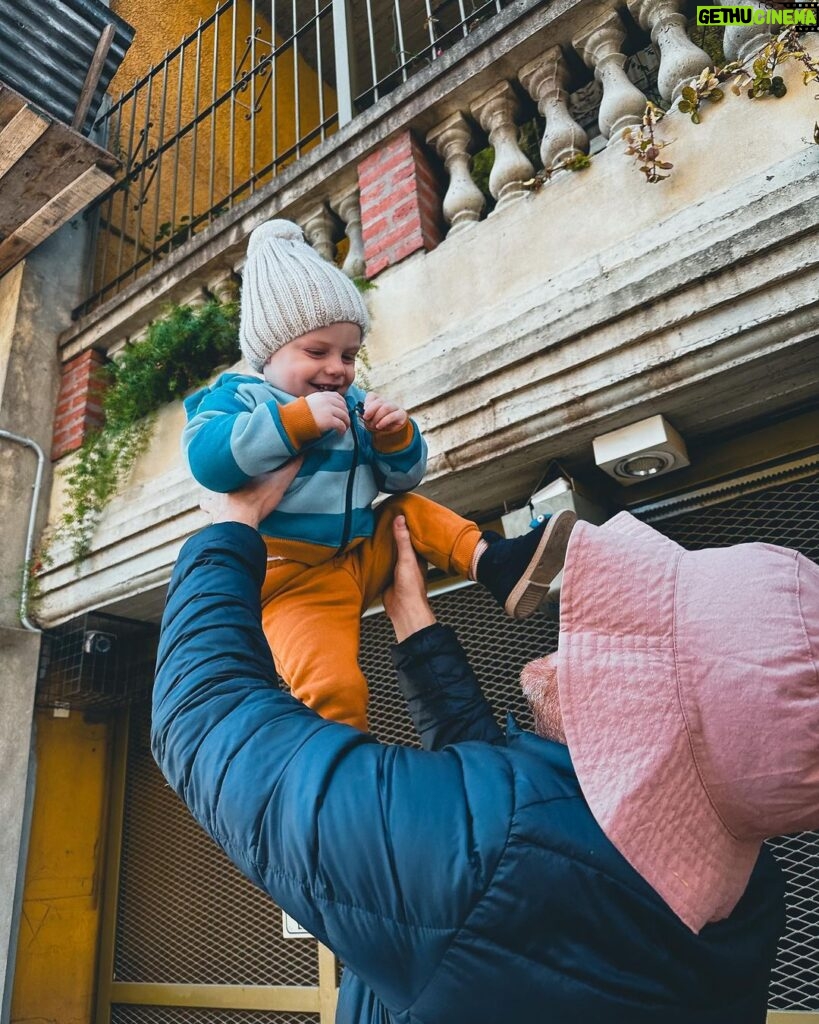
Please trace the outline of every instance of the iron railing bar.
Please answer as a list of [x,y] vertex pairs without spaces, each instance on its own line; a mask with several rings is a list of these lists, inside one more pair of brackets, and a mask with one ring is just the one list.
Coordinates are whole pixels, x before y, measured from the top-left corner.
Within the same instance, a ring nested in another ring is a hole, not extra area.
[[[315,24],[319,15],[313,15],[310,16],[298,30],[287,37],[283,37],[283,42],[277,49],[277,53],[285,50],[298,41],[298,37],[303,36],[309,28]],[[264,57],[260,64],[269,58]]]
[[[340,126],[349,123],[353,117],[351,58],[351,37],[348,21],[346,0],[332,0],[332,22],[333,44],[336,78],[336,101]],[[319,21],[316,32],[320,34],[321,26]],[[323,95],[323,82],[319,82]]]
[[314,20],[316,29],[316,64],[319,114],[319,123],[323,122],[324,118],[324,92],[323,85],[321,35],[321,26],[319,12],[320,0],[315,0],[316,15]]
[[368,28],[368,34],[372,79],[372,89],[367,91],[374,92],[374,102],[379,99],[377,86],[378,78],[377,61],[375,49],[375,35],[372,17],[371,0],[365,0]]
[[435,55],[435,45],[436,41],[435,32],[435,21],[431,7],[430,0],[424,0],[426,15],[426,23],[430,45],[433,51],[433,59]]
[[[231,13],[231,90],[229,110],[229,145],[228,168],[228,183],[229,194],[233,192],[235,154],[234,150],[235,134],[235,110],[236,102],[235,98],[236,56],[236,34],[237,16],[235,3]],[[232,207],[232,202],[229,198],[227,206]]]
[[153,125],[151,118],[153,79],[150,79],[147,86],[146,107],[144,133],[144,139],[146,158],[140,167],[138,193],[136,211],[136,224],[134,234],[135,244],[138,250],[142,228],[142,216],[145,199],[145,171],[150,165],[150,130]]
[[276,66],[277,43],[276,8],[276,0],[270,0],[271,8],[271,56],[270,69],[271,91],[271,154],[274,166],[278,155],[277,110],[278,95],[276,84],[277,64]]
[[178,143],[182,117],[182,101],[184,85],[184,64],[185,54],[184,50],[180,53],[177,89],[178,89],[177,98],[176,130],[172,142],[175,142],[174,167],[171,194],[171,205],[170,214],[171,232],[176,221],[177,196],[181,147]]
[[216,149],[216,106],[215,102],[218,89],[218,66],[219,20],[217,19],[214,25],[214,33],[212,66],[211,99],[210,112],[212,112],[210,138],[210,159],[208,189],[208,196],[209,206],[212,210],[214,203]]
[[[125,183],[122,211],[122,219],[120,227],[120,240],[118,250],[116,270],[116,274],[120,275],[123,253],[125,229],[125,224],[127,219],[128,211],[130,187],[130,176],[126,175],[124,179]],[[137,95],[134,91],[131,115],[131,119],[129,133],[129,142],[128,151],[129,157],[133,150],[137,101]]]
[[[159,152],[163,152],[175,145],[177,141],[183,138],[206,119],[212,112],[230,99],[237,89],[233,88],[227,90],[217,99],[215,103],[200,112],[175,135],[164,142],[162,148],[154,150],[150,159],[133,165],[130,169],[130,176],[135,177],[143,167],[143,163],[152,162],[154,158]],[[104,201],[108,195],[114,193],[122,187],[123,178],[111,186],[96,199],[94,205],[98,205]],[[264,60],[270,60],[267,56]]]
[[400,0],[393,0],[393,8],[395,20],[396,41],[398,48],[398,52],[396,55],[399,61],[399,65],[398,69],[401,73],[402,77],[402,81],[406,82],[407,78],[406,67],[407,61],[403,58],[406,52],[403,34],[403,28],[400,7]]
[[292,5],[293,27],[293,62],[294,84],[294,135],[296,142],[298,157],[300,150],[298,149],[300,138],[300,102],[299,79],[298,35],[300,30],[298,28],[297,0],[293,0]]
[[[99,262],[95,259],[90,259],[91,271],[90,279],[91,285],[91,291],[96,291],[97,283],[102,284],[105,279],[105,272],[109,251],[109,245],[110,239],[106,239],[102,247],[101,258]],[[92,208],[92,212],[99,211],[94,232],[94,253],[98,252],[100,237],[100,227],[102,219],[102,202]],[[122,119],[120,114],[116,122],[117,156],[121,156],[122,146]],[[108,213],[107,220],[110,220],[113,203],[113,192],[108,200]],[[111,144],[112,124],[108,123],[107,139],[109,148]]]
[[[156,247],[159,224],[161,201],[162,162],[163,156],[161,148],[164,141],[165,127],[165,117],[167,96],[168,72],[167,59],[164,64],[164,70],[162,82],[162,92],[160,104],[159,125],[159,143],[160,151],[157,156],[155,179],[155,204],[153,228],[153,246]],[[171,224],[171,236],[173,232],[173,218]],[[154,247],[154,256],[156,251]]]
[[462,29],[462,36],[464,37],[468,36],[467,17],[463,0],[458,0],[458,6],[460,17],[460,26]]
[[[194,217],[196,201],[196,176],[198,145],[199,106],[200,96],[201,62],[201,44],[202,36],[200,32],[197,36],[193,93],[193,111],[194,115],[191,144],[191,162],[189,200],[187,215],[189,225]],[[173,249],[172,238],[169,252]]]
[[[252,176],[255,170],[255,154],[256,148],[255,144],[256,120],[256,40],[257,36],[256,21],[256,0],[251,0],[251,13],[250,58],[251,68],[253,72],[250,83],[250,107],[249,118],[250,122],[249,141],[249,168]],[[250,189],[251,196],[255,190],[255,182],[253,182]]]

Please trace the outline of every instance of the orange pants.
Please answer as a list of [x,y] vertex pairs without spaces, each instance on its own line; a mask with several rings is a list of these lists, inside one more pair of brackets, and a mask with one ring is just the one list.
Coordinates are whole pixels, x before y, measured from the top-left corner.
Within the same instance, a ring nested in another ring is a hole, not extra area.
[[467,575],[471,559],[481,535],[478,527],[450,510],[414,493],[392,496],[376,509],[376,524],[372,537],[316,566],[275,557],[275,539],[267,543],[271,553],[262,592],[262,623],[280,675],[298,698],[326,718],[356,726],[365,731],[367,727],[368,686],[358,663],[361,615],[391,581],[395,560],[395,545],[391,526],[396,515],[404,515],[416,550],[420,556],[444,571]]

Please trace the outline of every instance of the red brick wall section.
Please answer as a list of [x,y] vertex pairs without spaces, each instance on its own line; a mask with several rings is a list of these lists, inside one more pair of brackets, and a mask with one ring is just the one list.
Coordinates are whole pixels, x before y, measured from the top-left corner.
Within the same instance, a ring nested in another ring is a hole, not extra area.
[[54,424],[52,459],[56,460],[80,447],[89,430],[103,423],[102,395],[105,385],[95,373],[105,362],[105,356],[94,350],[89,349],[64,364]]
[[442,211],[443,188],[427,155],[411,132],[406,131],[366,157],[358,166],[359,187],[367,278],[372,278],[383,270],[419,250],[432,250],[444,239],[444,225]]

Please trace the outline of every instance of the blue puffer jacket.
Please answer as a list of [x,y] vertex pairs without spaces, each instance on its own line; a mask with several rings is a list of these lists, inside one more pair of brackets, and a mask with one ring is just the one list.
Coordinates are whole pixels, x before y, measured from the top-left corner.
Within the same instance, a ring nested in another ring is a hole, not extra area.
[[194,815],[244,873],[339,956],[346,965],[336,1021],[343,1024],[763,1024],[767,983],[784,917],[781,876],[767,853],[760,857],[747,892],[730,918],[693,935],[606,840],[583,800],[566,748],[510,726],[505,738],[495,724],[452,632],[441,626],[429,626],[394,649],[401,683],[427,748],[458,741],[436,751],[385,746],[347,726],[327,722],[274,686],[271,657],[260,624],[259,590],[265,569],[265,546],[256,532],[237,523],[209,527],[186,544],[174,573],[164,620],[154,698],[153,751],[162,771]]

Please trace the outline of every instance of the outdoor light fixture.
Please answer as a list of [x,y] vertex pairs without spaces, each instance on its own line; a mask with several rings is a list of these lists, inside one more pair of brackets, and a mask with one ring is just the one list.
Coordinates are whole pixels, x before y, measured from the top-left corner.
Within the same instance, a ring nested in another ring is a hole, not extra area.
[[690,465],[685,443],[679,433],[659,414],[592,439],[596,465],[625,487]]

